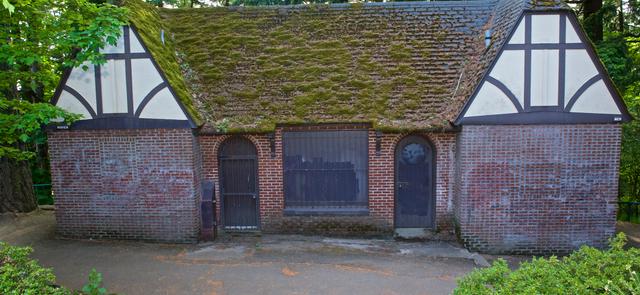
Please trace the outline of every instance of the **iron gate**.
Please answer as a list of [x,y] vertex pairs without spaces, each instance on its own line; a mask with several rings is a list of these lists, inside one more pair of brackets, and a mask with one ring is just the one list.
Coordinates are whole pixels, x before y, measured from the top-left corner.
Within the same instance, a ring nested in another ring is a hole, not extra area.
[[222,223],[225,230],[254,230],[258,229],[258,197],[257,174],[257,154],[256,149],[252,142],[245,138],[239,137],[233,137],[223,142],[220,148],[219,161]]

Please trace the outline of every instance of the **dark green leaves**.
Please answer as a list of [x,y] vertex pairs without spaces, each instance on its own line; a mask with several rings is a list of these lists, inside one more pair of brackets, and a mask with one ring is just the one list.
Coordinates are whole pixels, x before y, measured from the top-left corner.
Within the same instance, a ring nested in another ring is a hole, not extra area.
[[4,22],[0,29],[0,40],[8,40],[0,43],[0,157],[7,157],[17,159],[26,159],[32,155],[25,147],[44,137],[40,126],[48,124],[52,118],[62,118],[68,123],[80,118],[47,103],[51,98],[64,67],[73,67],[81,65],[86,69],[88,64],[100,64],[105,62],[104,56],[98,52],[106,43],[115,44],[121,33],[121,26],[127,23],[126,9],[107,4],[98,5],[82,0],[3,0],[4,9],[0,9],[0,18]]
[[80,118],[80,115],[70,114],[48,103],[31,103],[20,100],[8,100],[0,97],[0,157],[6,157],[23,160],[32,156],[31,152],[24,151],[19,148],[21,144],[34,141],[42,132],[41,126],[49,124],[52,119],[61,118],[67,123],[72,122]]
[[471,294],[475,295],[488,294],[640,294],[640,249],[634,248],[624,249],[626,238],[624,234],[620,234],[611,241],[609,250],[601,250],[586,246],[566,257],[560,259],[554,256],[547,258],[534,258],[529,262],[523,262],[518,269],[511,271],[504,260],[498,259],[491,267],[476,270],[458,282],[458,286],[453,294]]

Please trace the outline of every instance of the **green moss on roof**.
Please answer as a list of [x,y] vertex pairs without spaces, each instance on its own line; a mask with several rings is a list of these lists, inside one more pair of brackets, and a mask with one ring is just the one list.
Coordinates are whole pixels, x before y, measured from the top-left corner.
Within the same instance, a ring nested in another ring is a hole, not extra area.
[[165,38],[165,44],[163,44],[160,38],[162,30],[166,30],[160,17],[157,8],[140,0],[125,0],[122,5],[129,9],[129,18],[130,22],[137,30],[140,36],[153,57],[163,72],[169,83],[190,116],[194,121],[196,125],[200,125],[202,121],[199,114],[193,104],[190,92],[185,82],[183,74],[184,70],[180,68],[176,55],[175,45],[170,38]]
[[481,5],[464,10],[451,8],[470,4],[405,4],[383,5],[313,5],[309,6],[179,9],[161,9],[160,13],[175,40],[176,47],[194,74],[187,79],[195,94],[195,105],[204,119],[205,128],[214,129],[224,121],[230,132],[257,132],[273,130],[278,123],[368,122],[382,130],[410,130],[449,127],[448,119],[455,117],[449,106],[453,90],[467,55],[474,54],[469,44],[482,42],[482,26],[488,21],[492,8]]

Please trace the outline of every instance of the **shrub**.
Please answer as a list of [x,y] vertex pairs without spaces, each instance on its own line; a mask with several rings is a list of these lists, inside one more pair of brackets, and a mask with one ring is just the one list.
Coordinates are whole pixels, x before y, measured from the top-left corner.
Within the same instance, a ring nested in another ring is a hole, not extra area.
[[499,259],[489,268],[475,270],[458,282],[458,287],[454,290],[454,294],[600,294],[640,294],[640,249],[632,248],[625,250],[626,238],[624,234],[620,233],[610,242],[610,250],[599,250],[588,246],[584,246],[570,255],[560,259],[554,256],[547,258],[535,258],[531,261],[522,263],[517,270],[511,271],[504,259]]
[[55,286],[55,276],[51,270],[38,265],[37,261],[29,258],[32,249],[28,247],[14,247],[0,241],[0,294],[69,294],[70,292],[66,289]]
[[100,285],[102,285],[102,275],[99,273],[94,269],[93,268],[89,275],[89,281],[82,289],[82,293],[80,294],[95,295],[103,295],[107,293],[106,289]]
[[7,295],[29,294],[64,295],[76,294],[77,295],[102,295],[107,293],[106,289],[102,287],[102,275],[94,269],[89,273],[89,282],[83,287],[81,291],[71,291],[65,288],[55,285],[55,276],[51,268],[45,268],[39,265],[37,261],[29,258],[32,251],[31,247],[19,247],[11,246],[4,242],[0,242],[0,294]]

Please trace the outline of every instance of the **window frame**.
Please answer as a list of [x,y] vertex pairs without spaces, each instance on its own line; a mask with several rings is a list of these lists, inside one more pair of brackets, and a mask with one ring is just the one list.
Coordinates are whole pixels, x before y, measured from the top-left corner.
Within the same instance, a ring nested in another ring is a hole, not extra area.
[[[369,186],[370,150],[370,134],[369,129],[353,128],[345,128],[343,129],[294,129],[282,131],[282,181],[283,203],[283,214],[286,216],[320,216],[324,215],[335,216],[365,216],[369,215],[369,194],[370,190]],[[313,206],[293,206],[287,205],[286,184],[286,167],[285,163],[286,155],[286,133],[311,133],[334,132],[341,132],[343,131],[357,131],[365,133],[366,137],[364,151],[366,158],[364,169],[365,180],[364,191],[366,201],[366,205],[361,206],[345,207]]]

